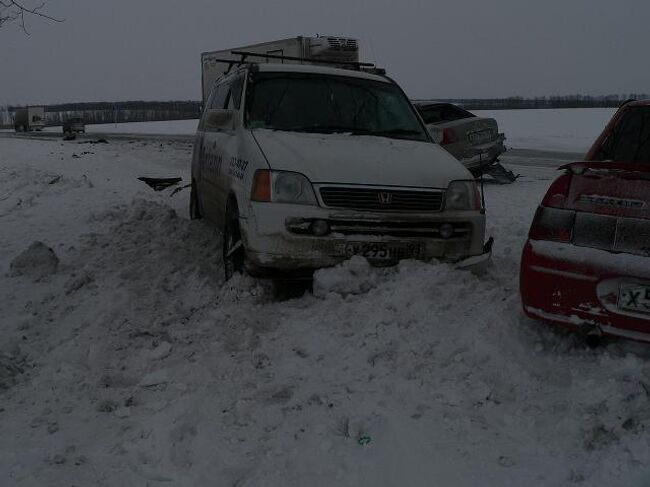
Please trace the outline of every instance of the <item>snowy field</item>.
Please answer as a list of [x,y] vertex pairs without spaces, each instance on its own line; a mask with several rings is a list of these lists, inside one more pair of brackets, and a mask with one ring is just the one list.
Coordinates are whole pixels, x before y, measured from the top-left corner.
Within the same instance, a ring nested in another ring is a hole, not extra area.
[[[499,124],[500,130],[506,134],[506,145],[510,148],[585,153],[603,129],[616,109],[595,109],[555,109],[475,111],[475,115],[495,118]],[[198,124],[198,120],[181,120],[177,121],[145,122],[99,125],[87,125],[87,131],[91,134],[142,134],[165,135],[194,135]],[[50,127],[46,131],[61,132],[61,127]]]
[[87,128],[88,133],[104,133],[108,134],[121,133],[147,134],[164,135],[195,135],[198,125],[198,120],[178,120],[174,121],[140,122],[118,124],[88,125]]
[[[108,145],[0,136],[0,454],[0,486],[144,486],[309,487],[554,486],[641,486],[650,484],[650,352],[646,345],[614,341],[592,352],[578,339],[526,319],[519,308],[518,271],[520,254],[534,210],[556,171],[533,163],[511,167],[523,177],[511,186],[486,185],[489,233],[496,237],[494,266],[481,278],[437,263],[404,262],[392,269],[374,269],[359,259],[316,274],[313,294],[287,301],[277,300],[268,284],[243,277],[223,283],[218,235],[205,223],[187,220],[188,190],[154,192],[135,178],[181,176],[187,181],[191,148],[186,142],[110,139]],[[35,241],[41,241],[57,255],[37,246],[15,261]]]
[[475,111],[475,115],[495,118],[499,125],[500,131],[505,133],[507,138],[506,143],[507,147],[518,149],[529,149],[586,153],[614,114],[617,109],[609,108],[589,108],[587,109],[548,109]]

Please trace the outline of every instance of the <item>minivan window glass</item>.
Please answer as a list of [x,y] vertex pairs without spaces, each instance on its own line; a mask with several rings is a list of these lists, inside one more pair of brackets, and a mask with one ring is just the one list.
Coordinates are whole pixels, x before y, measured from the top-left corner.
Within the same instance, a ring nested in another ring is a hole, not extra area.
[[226,108],[227,99],[229,93],[230,83],[226,82],[222,82],[215,86],[213,94],[211,97],[211,102],[209,105],[209,109],[222,109]]
[[240,109],[242,92],[243,88],[243,77],[239,76],[232,83],[230,89],[230,93],[228,105],[228,108],[231,108],[239,110]]
[[209,110],[213,103],[214,98],[217,92],[217,88],[213,88],[209,95],[205,105],[202,110],[202,115],[199,124],[199,130],[205,130],[205,121],[207,114],[208,110]]
[[354,135],[370,135],[424,141],[429,140],[409,101],[396,85],[368,79],[317,74],[287,73],[258,73],[251,80],[246,103],[246,124],[251,128],[262,128],[287,131],[322,133],[350,133]]
[[216,93],[216,89],[213,89],[210,93],[207,100],[205,104],[202,108],[203,113],[207,112],[207,111],[212,105],[213,100]]

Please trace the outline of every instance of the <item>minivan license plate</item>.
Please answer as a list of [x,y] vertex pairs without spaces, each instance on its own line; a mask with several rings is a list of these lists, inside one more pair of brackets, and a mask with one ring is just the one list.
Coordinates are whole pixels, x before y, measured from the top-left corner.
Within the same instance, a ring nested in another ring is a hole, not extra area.
[[424,255],[424,244],[408,242],[400,243],[362,242],[348,242],[345,247],[345,253],[348,258],[357,255],[364,257],[372,261],[397,261],[401,259],[421,259]]
[[620,288],[618,304],[619,309],[644,313],[650,313],[650,286],[640,285],[627,285]]

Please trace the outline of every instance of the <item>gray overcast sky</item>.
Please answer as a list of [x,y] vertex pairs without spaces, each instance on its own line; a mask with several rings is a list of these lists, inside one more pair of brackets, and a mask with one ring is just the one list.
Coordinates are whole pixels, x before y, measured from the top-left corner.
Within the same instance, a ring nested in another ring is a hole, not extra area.
[[410,96],[431,98],[528,96],[578,93],[591,94],[650,92],[650,66],[647,61],[650,4],[648,0],[407,0],[271,0],[235,0],[231,1],[187,0],[48,0],[48,13],[67,19],[64,24],[52,24],[36,18],[29,19],[30,38],[24,35],[15,24],[0,28],[0,103],[49,103],[69,101],[200,99],[200,52],[299,35],[325,34],[354,36],[361,41],[363,59],[376,62],[400,82]]

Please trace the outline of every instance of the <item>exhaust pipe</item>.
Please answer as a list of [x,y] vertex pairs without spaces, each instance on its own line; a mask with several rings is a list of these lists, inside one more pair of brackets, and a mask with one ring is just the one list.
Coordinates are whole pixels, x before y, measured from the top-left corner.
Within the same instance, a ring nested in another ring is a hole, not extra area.
[[597,326],[593,326],[588,329],[585,336],[585,340],[588,347],[593,349],[597,347],[601,344],[602,336],[602,330]]

